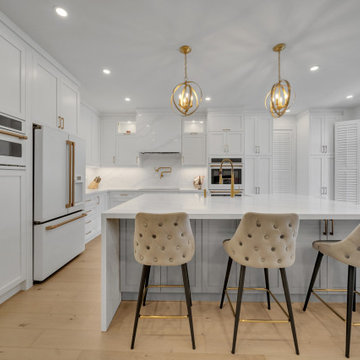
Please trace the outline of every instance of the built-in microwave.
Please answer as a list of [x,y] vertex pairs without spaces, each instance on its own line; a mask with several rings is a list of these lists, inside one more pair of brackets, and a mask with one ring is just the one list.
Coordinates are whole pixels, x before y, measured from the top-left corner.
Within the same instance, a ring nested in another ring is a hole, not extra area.
[[4,166],[8,167],[12,166],[17,167],[25,167],[25,141],[27,137],[25,134],[25,121],[8,116],[0,114],[0,166]]
[[[220,172],[221,162],[225,159],[221,157],[213,157],[209,158],[208,169],[208,183],[209,190],[230,190],[231,180],[231,172],[232,168],[230,162],[223,162],[222,173],[223,183],[219,185],[220,176]],[[234,173],[234,178],[235,190],[243,190],[243,163],[242,158],[228,158],[232,162]]]

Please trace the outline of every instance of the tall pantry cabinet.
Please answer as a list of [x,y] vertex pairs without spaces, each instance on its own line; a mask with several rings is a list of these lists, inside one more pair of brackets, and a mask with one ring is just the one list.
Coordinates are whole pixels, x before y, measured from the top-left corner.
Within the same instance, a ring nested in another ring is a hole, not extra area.
[[334,148],[334,133],[335,123],[342,120],[343,115],[343,111],[333,110],[322,111],[320,110],[310,110],[298,115],[297,130],[298,139],[297,144],[297,175],[298,193],[300,194],[329,199],[334,199],[334,159],[335,155]]

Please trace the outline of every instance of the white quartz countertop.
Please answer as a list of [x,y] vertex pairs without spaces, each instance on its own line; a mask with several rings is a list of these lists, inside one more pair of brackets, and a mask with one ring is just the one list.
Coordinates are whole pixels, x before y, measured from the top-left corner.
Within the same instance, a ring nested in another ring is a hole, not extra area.
[[360,219],[360,206],[345,202],[341,202],[292,194],[282,194],[260,195],[245,196],[232,198],[228,197],[210,197],[204,198],[202,194],[180,193],[149,193],[137,197],[113,208],[105,212],[102,216],[109,219],[130,219],[134,218],[138,212],[160,213],[179,212],[187,212],[192,219],[240,219],[244,213],[249,212],[278,213],[297,213],[302,220],[320,219],[355,220]]

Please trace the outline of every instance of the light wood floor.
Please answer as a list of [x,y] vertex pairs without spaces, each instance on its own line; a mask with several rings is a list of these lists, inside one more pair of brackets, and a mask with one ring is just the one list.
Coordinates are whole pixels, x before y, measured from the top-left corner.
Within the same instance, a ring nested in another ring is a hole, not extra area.
[[[45,282],[15,296],[0,306],[0,360],[111,360],[120,359],[175,360],[203,359],[209,360],[242,358],[246,360],[279,359],[344,359],[345,325],[326,309],[322,304],[312,303],[306,313],[301,312],[301,304],[294,304],[294,309],[301,355],[295,356],[290,328],[288,324],[240,324],[236,356],[230,354],[233,325],[233,317],[227,304],[220,312],[217,303],[194,302],[193,309],[195,332],[197,349],[192,351],[187,320],[140,320],[135,350],[129,350],[135,307],[135,302],[123,302],[108,332],[100,333],[100,237],[87,245],[86,251],[68,265]],[[280,318],[282,313],[274,306],[270,312],[261,303],[245,303],[243,315],[247,317]],[[185,313],[185,304],[178,302],[154,302],[145,307],[145,313]],[[360,329],[353,328],[352,359],[360,358]],[[345,310],[341,303],[338,308]]]

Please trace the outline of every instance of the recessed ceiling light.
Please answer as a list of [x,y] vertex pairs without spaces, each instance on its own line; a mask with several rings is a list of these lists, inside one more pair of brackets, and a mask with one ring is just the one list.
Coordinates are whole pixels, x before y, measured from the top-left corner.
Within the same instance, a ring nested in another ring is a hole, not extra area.
[[312,66],[310,67],[310,71],[314,72],[318,70],[319,70],[319,66],[317,65]]
[[200,124],[203,124],[205,122],[201,121],[200,120]]
[[205,97],[206,102],[207,101],[211,101],[211,97]]
[[66,17],[68,16],[68,12],[63,8],[59,7],[56,7],[55,10],[58,15],[62,17]]
[[292,110],[288,109],[287,108],[286,113],[288,113]]
[[350,95],[346,96],[346,99],[352,99],[353,97],[353,95]]
[[126,97],[123,99],[127,102],[130,102],[132,100],[128,97]]
[[111,70],[110,70],[106,68],[105,68],[102,70],[104,74],[108,75],[111,74]]

